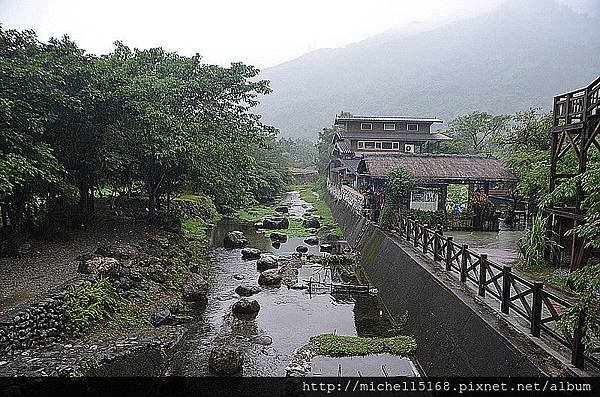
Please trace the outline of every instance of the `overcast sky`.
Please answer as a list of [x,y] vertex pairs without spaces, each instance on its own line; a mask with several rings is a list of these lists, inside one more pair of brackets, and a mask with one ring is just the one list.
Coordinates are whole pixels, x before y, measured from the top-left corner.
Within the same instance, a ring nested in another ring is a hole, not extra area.
[[[206,62],[227,65],[231,62],[242,61],[263,68],[295,58],[314,49],[341,47],[391,29],[411,30],[417,27],[432,27],[448,21],[483,13],[497,6],[502,0],[309,0],[294,1],[274,0],[191,0],[187,1],[179,0],[0,0],[0,21],[5,28],[34,29],[42,40],[67,33],[82,47],[95,54],[110,53],[114,40],[121,40],[131,47],[145,48],[159,46],[186,54],[200,53]],[[579,12],[593,8],[597,10],[598,0],[559,0],[572,5]]]

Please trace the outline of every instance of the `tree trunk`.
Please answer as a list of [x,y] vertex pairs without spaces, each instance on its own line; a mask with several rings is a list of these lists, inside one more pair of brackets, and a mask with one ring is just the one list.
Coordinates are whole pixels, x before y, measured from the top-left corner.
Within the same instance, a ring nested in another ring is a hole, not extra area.
[[2,239],[6,239],[8,236],[8,211],[7,206],[9,206],[5,203],[3,203],[0,207],[1,214],[2,220]]

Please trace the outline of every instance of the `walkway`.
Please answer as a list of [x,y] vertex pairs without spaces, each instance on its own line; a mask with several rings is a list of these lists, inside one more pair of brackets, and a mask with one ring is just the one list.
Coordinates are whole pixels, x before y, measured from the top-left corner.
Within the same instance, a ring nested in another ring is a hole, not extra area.
[[69,282],[83,277],[77,270],[77,263],[75,259],[78,255],[93,253],[100,244],[126,243],[135,244],[149,237],[151,227],[145,221],[125,220],[115,218],[99,220],[79,230],[71,231],[65,240],[47,242],[33,241],[30,252],[27,256],[19,258],[0,258],[0,315],[38,296],[44,296]]

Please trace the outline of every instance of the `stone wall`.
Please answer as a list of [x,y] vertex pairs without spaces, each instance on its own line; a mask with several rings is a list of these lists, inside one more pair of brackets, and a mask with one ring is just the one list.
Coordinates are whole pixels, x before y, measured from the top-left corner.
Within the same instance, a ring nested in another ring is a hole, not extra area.
[[379,295],[387,308],[396,318],[409,314],[404,332],[415,337],[417,342],[416,358],[428,376],[518,376],[573,375],[569,367],[558,360],[556,356],[543,349],[497,313],[476,298],[476,294],[471,294],[436,268],[410,246],[388,235],[377,226],[352,211],[347,203],[330,196],[329,201],[336,219],[345,232],[346,240],[360,252],[361,262],[371,284],[378,288]]
[[334,196],[337,200],[342,200],[347,203],[351,210],[359,214],[363,213],[365,203],[365,199],[363,195],[354,189],[346,185],[342,185],[339,187],[333,184],[328,181],[327,189],[330,195]]
[[10,353],[16,350],[21,350],[57,341],[65,334],[65,323],[61,309],[66,293],[62,291],[50,297],[34,303],[12,315],[9,317],[0,318],[0,353]]

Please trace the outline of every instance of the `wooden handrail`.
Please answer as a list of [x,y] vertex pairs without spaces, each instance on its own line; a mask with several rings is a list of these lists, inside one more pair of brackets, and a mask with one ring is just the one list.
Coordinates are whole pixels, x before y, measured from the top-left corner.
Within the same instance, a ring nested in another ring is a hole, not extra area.
[[[581,347],[584,329],[581,324],[576,324],[576,332],[568,338],[557,332],[547,323],[559,321],[563,311],[571,308],[573,304],[545,289],[543,283],[535,282],[513,273],[511,267],[489,260],[486,254],[481,254],[455,242],[451,236],[446,236],[402,214],[397,217],[399,229],[404,236],[416,248],[421,247],[423,253],[444,267],[446,271],[458,273],[461,282],[467,285],[471,281],[479,296],[485,297],[487,292],[501,304],[501,311],[505,314],[513,313],[529,321],[531,334],[535,337],[540,337],[540,331],[572,350],[572,363],[579,368],[583,368],[585,362],[591,363],[600,369],[600,360],[592,355],[585,355]],[[584,321],[584,317],[580,317],[578,321]]]

